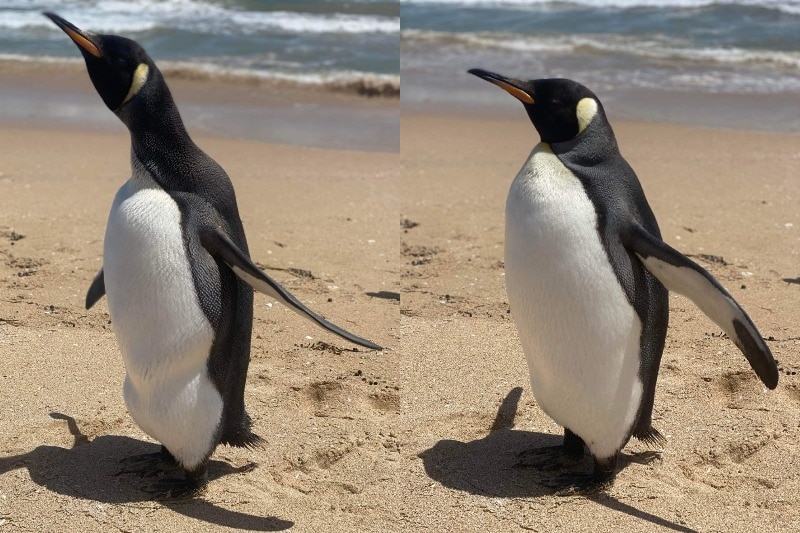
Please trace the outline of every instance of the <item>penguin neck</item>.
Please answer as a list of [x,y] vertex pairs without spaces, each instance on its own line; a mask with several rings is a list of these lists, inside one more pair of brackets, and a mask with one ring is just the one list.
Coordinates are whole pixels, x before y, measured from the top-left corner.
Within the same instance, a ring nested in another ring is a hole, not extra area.
[[586,129],[572,139],[566,141],[549,143],[553,153],[560,157],[566,155],[582,166],[591,166],[619,154],[619,149],[612,128],[603,115],[598,114],[586,128]]
[[149,87],[116,113],[127,127],[130,133],[133,151],[141,158],[170,152],[195,146],[186,129],[166,83],[159,79],[155,87]]

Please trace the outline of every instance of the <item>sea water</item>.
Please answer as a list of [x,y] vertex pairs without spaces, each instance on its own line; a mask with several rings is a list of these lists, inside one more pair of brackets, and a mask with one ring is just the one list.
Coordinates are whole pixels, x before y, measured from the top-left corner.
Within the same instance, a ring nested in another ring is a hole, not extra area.
[[308,0],[273,1],[243,0],[75,0],[54,6],[53,2],[33,0],[1,0],[0,5],[0,59],[42,60],[49,61],[80,60],[73,45],[53,23],[42,15],[42,11],[51,10],[80,28],[97,33],[118,34],[138,41],[158,63],[162,70],[180,71],[193,76],[269,79],[304,85],[330,86],[336,89],[347,87],[380,86],[388,93],[399,91],[399,5],[395,2],[375,0],[340,1]]
[[636,118],[705,123],[711,125],[800,131],[800,111],[797,98],[800,93],[800,0],[401,0],[401,73],[403,81],[403,105],[458,105],[464,107],[487,106],[492,99],[485,83],[464,74],[467,69],[477,67],[524,79],[563,77],[578,80],[596,92],[616,113]]

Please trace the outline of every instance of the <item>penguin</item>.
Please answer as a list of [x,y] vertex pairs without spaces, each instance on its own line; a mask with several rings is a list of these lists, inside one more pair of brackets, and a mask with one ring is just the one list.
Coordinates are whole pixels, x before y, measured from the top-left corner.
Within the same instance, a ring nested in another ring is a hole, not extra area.
[[126,38],[83,31],[54,13],[45,13],[78,46],[93,84],[106,106],[126,125],[130,133],[132,175],[117,192],[108,219],[104,242],[104,266],[91,284],[86,297],[87,310],[106,294],[109,310],[126,369],[123,391],[127,408],[139,428],[162,444],[160,453],[132,458],[130,472],[166,474],[150,489],[159,498],[189,498],[202,492],[208,484],[207,462],[219,444],[251,448],[264,442],[251,429],[251,420],[245,409],[244,392],[249,359],[253,314],[253,289],[266,294],[312,321],[351,342],[378,351],[381,346],[350,333],[314,313],[256,266],[250,257],[232,183],[224,170],[195,144],[189,136],[160,70],[139,44]]
[[666,443],[662,435],[651,423],[655,389],[668,323],[668,289],[687,296],[728,335],[742,352],[761,381],[771,390],[778,385],[778,370],[770,350],[748,315],[711,274],[663,241],[657,223],[637,177],[622,155],[600,100],[587,87],[568,79],[518,80],[476,68],[467,72],[494,84],[521,101],[541,140],[534,148],[511,185],[506,204],[505,261],[507,296],[528,366],[533,396],[543,411],[564,429],[563,445],[524,452],[522,464],[556,470],[577,462],[587,449],[594,462],[593,471],[561,475],[562,492],[595,492],[613,484],[619,453],[632,436],[652,445]]

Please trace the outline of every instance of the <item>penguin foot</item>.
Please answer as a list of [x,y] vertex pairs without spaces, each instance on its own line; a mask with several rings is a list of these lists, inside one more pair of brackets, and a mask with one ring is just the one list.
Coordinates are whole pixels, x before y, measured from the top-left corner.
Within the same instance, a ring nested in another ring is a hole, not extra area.
[[160,451],[152,453],[135,455],[124,458],[119,461],[122,467],[115,475],[116,476],[131,474],[135,474],[141,477],[154,477],[162,473],[164,470],[176,468],[178,464],[174,457],[166,448],[162,446]]
[[555,480],[556,490],[554,496],[564,497],[580,495],[585,496],[596,494],[604,491],[612,486],[615,478],[598,479],[594,473],[574,473],[566,475],[560,476]]
[[564,427],[564,437],[562,445],[533,448],[520,452],[517,456],[518,460],[515,466],[522,467],[533,467],[543,471],[554,471],[575,466],[584,456],[584,450],[585,446],[584,441],[569,429]]
[[527,449],[517,454],[517,461],[515,466],[534,468],[540,471],[547,472],[573,468],[582,462],[583,456],[583,442],[580,443],[580,447],[576,452],[576,447],[567,445],[566,439],[564,445],[549,446]]
[[546,485],[556,488],[554,495],[559,496],[584,495],[596,494],[610,488],[613,484],[615,478],[618,459],[618,453],[610,457],[602,459],[593,456],[594,468],[591,473],[585,472],[571,472],[562,474],[556,477],[552,483],[546,483]]
[[180,478],[166,478],[158,481],[144,491],[153,495],[153,500],[185,500],[193,498],[205,492],[207,486],[207,482],[199,484],[191,480]]
[[153,499],[158,500],[183,500],[192,498],[201,494],[206,490],[208,483],[208,475],[207,466],[205,463],[193,470],[185,470],[185,477],[181,478],[177,477],[170,477],[161,479],[155,482],[149,489],[144,490],[153,495]]
[[553,471],[562,469],[565,465],[565,460],[568,459],[563,453],[563,449],[560,444],[555,446],[550,446],[527,449],[522,451],[517,454],[517,458],[516,467],[525,468],[535,468],[542,471]]

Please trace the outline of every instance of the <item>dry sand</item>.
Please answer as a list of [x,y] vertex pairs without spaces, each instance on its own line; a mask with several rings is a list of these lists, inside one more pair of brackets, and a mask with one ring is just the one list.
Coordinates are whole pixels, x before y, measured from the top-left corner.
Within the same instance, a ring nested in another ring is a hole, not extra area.
[[201,502],[161,505],[141,490],[154,480],[115,475],[121,458],[158,449],[127,415],[120,390],[124,374],[105,299],[89,312],[82,309],[85,290],[101,263],[105,221],[115,191],[130,173],[128,135],[0,128],[0,281],[0,531],[195,531],[223,526],[260,530],[284,529],[297,523],[298,529],[323,531],[338,523],[346,531],[393,524],[395,516],[384,505],[384,495],[396,485],[397,439],[400,387],[397,370],[399,331],[398,208],[398,155],[333,151],[220,139],[195,139],[232,175],[253,258],[305,303],[339,325],[390,348],[382,353],[358,349],[317,327],[262,295],[257,295],[252,355],[246,399],[257,433],[266,439],[265,449],[252,451],[221,447],[212,459],[210,488]]
[[798,310],[800,306],[800,229],[796,180],[800,150],[799,136],[741,133],[640,123],[615,123],[623,152],[638,173],[667,240],[711,270],[748,310],[781,364],[781,383],[776,391],[766,392],[735,347],[686,298],[671,297],[672,320],[656,399],[655,424],[669,439],[655,454],[636,441],[626,447],[616,483],[607,493],[590,497],[555,497],[543,473],[515,467],[515,455],[529,446],[560,442],[560,429],[538,409],[530,394],[524,359],[507,306],[503,278],[503,204],[509,184],[537,138],[524,116],[492,120],[455,115],[424,116],[403,112],[401,154],[327,150],[203,136],[195,140],[232,175],[253,257],[298,297],[336,323],[391,348],[381,353],[358,350],[258,295],[246,403],[267,445],[259,451],[219,447],[212,460],[210,489],[200,499],[185,503],[151,501],[143,489],[153,480],[117,474],[120,458],[158,449],[128,416],[121,395],[123,368],[104,300],[88,312],[82,306],[86,288],[102,262],[102,239],[111,197],[129,173],[127,134],[118,130],[98,133],[38,125],[0,128],[0,531],[199,531],[203,530],[386,531],[787,531],[800,529],[798,457],[800,399]]
[[779,389],[767,393],[734,345],[684,297],[671,296],[671,323],[655,401],[654,424],[669,440],[656,454],[634,440],[625,448],[615,485],[605,494],[589,497],[554,497],[545,474],[515,466],[517,453],[531,446],[559,444],[561,430],[537,407],[530,393],[525,362],[508,309],[503,279],[504,202],[510,183],[536,141],[536,133],[521,111],[516,119],[426,117],[404,112],[400,121],[403,176],[402,212],[407,228],[403,235],[402,352],[403,383],[401,421],[405,429],[400,445],[410,460],[404,474],[406,487],[401,496],[409,530],[506,531],[791,531],[800,528],[798,454],[800,399],[798,310],[800,306],[800,243],[797,184],[800,136],[740,133],[641,123],[614,123],[623,153],[640,177],[666,240],[707,267],[749,311],[781,365]]

